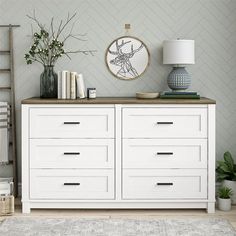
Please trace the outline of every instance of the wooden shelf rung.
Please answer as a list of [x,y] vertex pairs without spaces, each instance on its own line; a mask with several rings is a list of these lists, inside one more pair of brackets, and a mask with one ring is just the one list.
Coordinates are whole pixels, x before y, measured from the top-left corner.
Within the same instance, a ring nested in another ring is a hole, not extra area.
[[10,51],[8,50],[0,50],[0,55],[9,55],[10,53]]
[[1,72],[3,73],[10,72],[10,69],[0,69],[0,73]]
[[10,87],[0,87],[0,90],[10,90],[12,88]]
[[13,27],[20,27],[20,25],[13,25],[9,24],[7,25],[0,25],[0,27],[3,27],[4,29],[4,27],[8,28]]

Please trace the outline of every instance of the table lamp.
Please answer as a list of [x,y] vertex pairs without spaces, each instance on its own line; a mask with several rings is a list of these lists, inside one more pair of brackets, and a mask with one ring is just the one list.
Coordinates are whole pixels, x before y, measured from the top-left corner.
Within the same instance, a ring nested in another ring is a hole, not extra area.
[[183,91],[187,89],[190,85],[191,83],[191,77],[187,71],[185,70],[185,66],[183,65],[190,64],[194,64],[195,62],[194,44],[194,40],[186,40],[178,39],[176,40],[165,40],[163,43],[163,64],[170,64],[174,65],[172,70],[168,76],[167,81],[169,88],[173,90],[174,91]]

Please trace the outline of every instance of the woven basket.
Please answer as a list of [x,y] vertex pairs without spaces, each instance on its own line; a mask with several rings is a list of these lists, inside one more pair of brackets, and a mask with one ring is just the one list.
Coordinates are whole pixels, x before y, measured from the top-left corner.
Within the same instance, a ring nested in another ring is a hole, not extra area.
[[10,195],[12,196],[0,196],[0,216],[8,215],[12,215],[14,212],[14,196]]

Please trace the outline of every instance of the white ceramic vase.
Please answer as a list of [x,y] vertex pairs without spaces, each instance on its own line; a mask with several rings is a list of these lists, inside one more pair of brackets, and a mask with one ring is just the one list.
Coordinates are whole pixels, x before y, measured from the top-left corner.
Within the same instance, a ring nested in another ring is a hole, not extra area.
[[236,204],[236,181],[224,180],[222,184],[224,187],[228,187],[228,188],[232,189],[233,193],[232,197],[231,195],[232,204]]
[[231,209],[231,201],[230,197],[229,199],[218,198],[218,206],[219,210],[224,211],[230,211]]

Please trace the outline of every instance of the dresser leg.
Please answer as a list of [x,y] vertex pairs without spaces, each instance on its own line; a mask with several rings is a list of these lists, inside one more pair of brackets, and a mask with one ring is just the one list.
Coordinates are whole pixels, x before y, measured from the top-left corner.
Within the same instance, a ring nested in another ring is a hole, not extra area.
[[29,214],[31,211],[30,204],[28,203],[22,203],[22,213],[25,214]]
[[212,203],[208,203],[207,206],[207,213],[215,213],[215,203],[214,202]]

